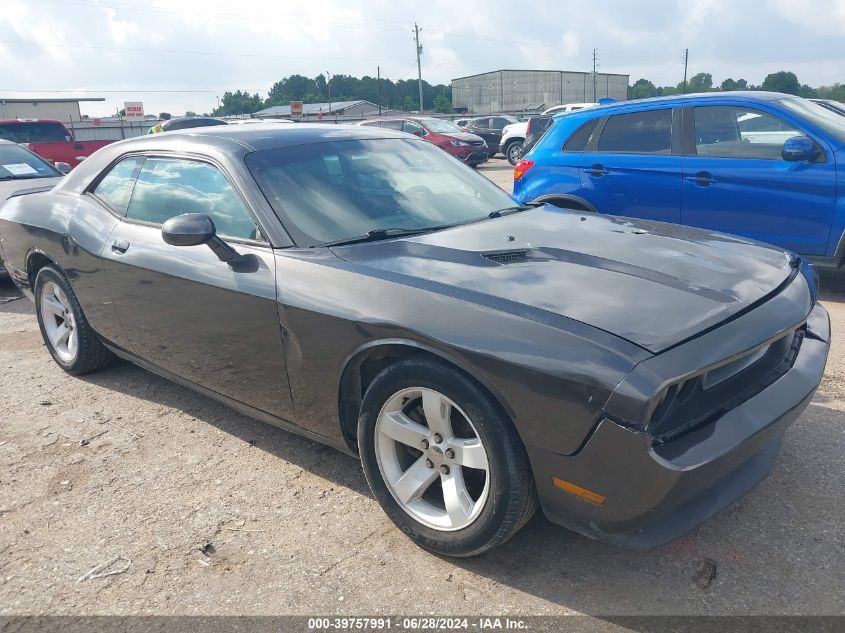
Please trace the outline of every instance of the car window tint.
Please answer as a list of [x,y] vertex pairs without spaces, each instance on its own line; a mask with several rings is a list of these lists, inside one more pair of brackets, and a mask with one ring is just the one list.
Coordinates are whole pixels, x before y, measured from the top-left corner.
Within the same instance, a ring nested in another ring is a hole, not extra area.
[[671,153],[671,143],[672,113],[671,109],[660,109],[613,116],[609,118],[602,132],[598,148],[600,152],[649,153]]
[[803,134],[778,118],[762,112],[740,107],[728,106],[708,106],[694,108],[696,154],[704,156],[780,160],[784,142],[791,137]]
[[0,124],[0,138],[9,140],[19,143],[44,143],[69,142],[71,138],[63,126],[59,123],[39,122],[18,121],[12,123],[4,124]]
[[126,216],[131,219],[161,224],[172,217],[186,213],[202,213],[211,217],[220,235],[234,238],[261,239],[257,227],[243,203],[226,178],[216,167],[204,162],[177,159],[147,158],[139,173]]
[[403,127],[403,120],[389,120],[387,121],[382,121],[380,127],[390,129],[401,131]]
[[585,151],[588,143],[595,129],[599,119],[594,119],[584,124],[573,133],[563,146],[563,151],[570,152],[581,152]]
[[425,131],[422,126],[412,121],[405,121],[403,127],[403,131],[413,134],[421,135],[425,135]]
[[116,164],[102,179],[93,191],[94,195],[122,216],[126,213],[137,174],[143,159],[142,157],[132,157],[123,160]]
[[505,119],[501,117],[496,117],[491,119],[492,125],[491,123],[491,128],[497,130],[502,130],[509,122]]

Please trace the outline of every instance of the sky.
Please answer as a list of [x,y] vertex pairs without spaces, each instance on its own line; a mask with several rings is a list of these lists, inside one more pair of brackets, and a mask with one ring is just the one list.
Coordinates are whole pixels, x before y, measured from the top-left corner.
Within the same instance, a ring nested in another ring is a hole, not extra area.
[[394,80],[416,78],[413,24],[421,26],[423,78],[432,83],[448,83],[452,78],[504,68],[591,71],[593,50],[597,49],[599,72],[631,74],[631,83],[643,76],[662,86],[683,80],[683,50],[689,47],[689,74],[711,72],[717,85],[728,76],[759,84],[768,73],[789,69],[810,86],[845,83],[845,0],[555,0],[535,0],[522,4],[501,0],[354,0],[320,0],[316,1],[256,0],[241,3],[219,0],[0,0],[0,96],[105,96],[106,102],[82,104],[83,115],[102,116],[115,112],[126,101],[142,101],[148,113],[210,112],[225,90],[245,90],[265,95],[274,82],[294,72],[312,77],[319,73],[375,76],[378,65],[383,76]]

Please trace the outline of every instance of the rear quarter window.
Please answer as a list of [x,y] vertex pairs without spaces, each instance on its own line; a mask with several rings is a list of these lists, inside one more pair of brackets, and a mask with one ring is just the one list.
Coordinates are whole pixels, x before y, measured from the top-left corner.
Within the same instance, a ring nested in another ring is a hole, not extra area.
[[562,150],[566,152],[581,152],[585,151],[592,135],[597,125],[599,119],[594,119],[585,123],[574,132],[564,144]]

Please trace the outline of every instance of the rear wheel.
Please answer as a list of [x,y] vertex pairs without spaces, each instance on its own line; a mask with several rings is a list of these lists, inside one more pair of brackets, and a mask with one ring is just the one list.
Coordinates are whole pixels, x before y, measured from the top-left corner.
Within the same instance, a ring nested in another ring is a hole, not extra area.
[[511,422],[489,395],[462,372],[443,363],[425,358],[403,360],[382,371],[366,392],[359,422],[358,437],[363,467],[373,494],[396,525],[421,546],[438,553],[453,556],[477,555],[506,541],[530,519],[537,507],[536,493],[525,451]]
[[37,274],[34,288],[36,312],[41,332],[46,345],[57,364],[70,374],[80,375],[98,370],[109,364],[113,358],[111,352],[105,348],[87,321],[71,286],[60,270],[52,266],[44,266]]
[[523,151],[523,141],[515,140],[509,142],[506,148],[505,154],[510,164],[515,165],[521,159]]

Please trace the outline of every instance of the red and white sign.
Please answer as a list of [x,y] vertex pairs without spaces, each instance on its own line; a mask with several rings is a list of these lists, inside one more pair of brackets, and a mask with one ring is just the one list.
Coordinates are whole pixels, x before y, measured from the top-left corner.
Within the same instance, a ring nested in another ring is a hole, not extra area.
[[303,115],[303,101],[291,101],[290,105],[291,113],[291,117],[295,119],[300,119]]
[[125,117],[128,119],[144,119],[144,110],[142,102],[125,102]]

